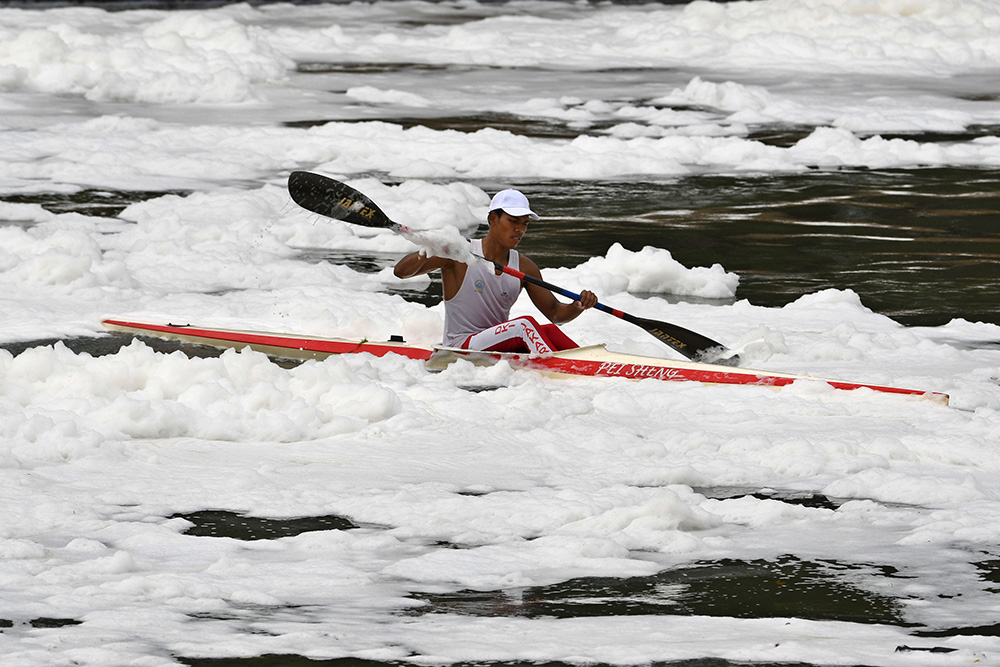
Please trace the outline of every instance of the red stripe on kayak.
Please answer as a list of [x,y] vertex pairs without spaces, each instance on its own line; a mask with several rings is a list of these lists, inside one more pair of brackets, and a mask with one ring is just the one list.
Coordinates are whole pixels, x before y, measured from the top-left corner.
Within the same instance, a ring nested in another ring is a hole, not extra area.
[[[799,380],[811,380],[811,378],[784,377],[755,373],[710,369],[691,369],[666,366],[608,362],[552,357],[524,358],[510,361],[512,364],[543,371],[551,371],[574,375],[601,377],[620,377],[630,379],[653,379],[665,381],[692,381],[705,383],[768,386],[780,387],[789,385]],[[947,395],[941,393],[861,383],[855,383],[816,378],[815,381],[822,381],[837,389],[848,390],[867,388],[878,392],[911,395],[929,396],[941,400],[947,400]]]
[[433,351],[429,349],[387,342],[375,343],[304,338],[271,334],[217,330],[198,328],[185,325],[158,325],[146,323],[106,320],[107,324],[141,330],[204,338],[206,342],[221,341],[251,345],[261,345],[292,350],[301,350],[331,354],[366,353],[381,356],[392,353],[415,359],[427,360]]

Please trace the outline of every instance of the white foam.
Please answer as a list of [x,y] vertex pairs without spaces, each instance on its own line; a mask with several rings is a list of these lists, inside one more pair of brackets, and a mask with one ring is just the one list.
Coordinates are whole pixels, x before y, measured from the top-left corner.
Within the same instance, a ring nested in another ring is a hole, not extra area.
[[[288,654],[439,663],[493,661],[642,663],[709,658],[745,662],[900,665],[926,656],[892,650],[918,641],[907,627],[847,622],[656,615],[558,619],[525,617],[524,588],[588,576],[628,578],[701,561],[795,557],[836,566],[897,568],[897,577],[851,576],[901,599],[906,621],[941,628],[996,622],[996,600],[971,562],[995,560],[1000,478],[999,326],[967,320],[910,329],[872,311],[853,290],[825,289],[775,309],[735,300],[740,277],[721,266],[685,267],[664,247],[630,251],[614,243],[602,257],[544,271],[546,279],[572,290],[593,289],[608,306],[691,328],[740,349],[744,366],[948,392],[952,406],[807,381],[781,389],[602,379],[554,380],[501,365],[483,369],[462,361],[435,375],[409,358],[347,355],[285,369],[248,350],[208,359],[160,352],[138,341],[100,358],[56,344],[0,356],[0,622],[0,654],[6,664],[165,665],[176,657]],[[426,345],[440,341],[443,312],[388,292],[430,285],[321,260],[358,254],[384,259],[422,248],[433,254],[477,233],[495,185],[549,179],[668,178],[689,173],[934,166],[995,167],[1000,145],[994,137],[939,143],[879,137],[878,132],[960,131],[1000,121],[996,101],[977,99],[1000,67],[998,4],[973,0],[695,2],[685,5],[585,5],[529,1],[501,4],[416,2],[233,6],[203,11],[0,8],[0,191],[21,196],[151,190],[114,218],[51,211],[39,204],[0,203],[0,339],[6,343],[97,335],[106,316],[378,340],[397,334]],[[346,181],[421,236],[412,238],[323,218],[292,205],[285,190],[286,172],[304,167]],[[362,527],[256,541],[184,535],[191,522],[172,515],[217,509],[260,517],[347,516]],[[576,341],[640,354],[672,354],[646,332],[606,313],[591,310],[563,327]],[[390,122],[401,116],[484,118],[487,112],[555,123],[553,133],[465,132]],[[400,616],[420,604],[409,593],[491,590],[495,618],[444,613]],[[989,664],[1000,652],[994,637],[974,635],[928,641],[959,650],[932,660]],[[791,146],[750,140],[750,125],[814,128]],[[792,492],[836,498],[838,509],[779,502]],[[365,86],[337,68],[357,63],[386,65]],[[405,63],[449,68],[436,89]],[[77,619],[79,626],[33,628],[37,618]],[[332,65],[327,73],[296,72],[296,60]],[[653,597],[668,611],[678,591],[664,587]],[[514,313],[538,315],[526,298]]]

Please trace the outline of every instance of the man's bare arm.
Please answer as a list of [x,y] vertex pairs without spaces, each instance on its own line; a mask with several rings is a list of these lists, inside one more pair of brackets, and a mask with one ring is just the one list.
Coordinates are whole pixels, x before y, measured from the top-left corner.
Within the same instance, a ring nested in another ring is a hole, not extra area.
[[448,258],[433,256],[428,257],[421,251],[416,251],[405,256],[398,261],[393,270],[394,275],[399,278],[408,278],[425,274],[438,269],[443,269],[448,266],[454,264],[454,260]]

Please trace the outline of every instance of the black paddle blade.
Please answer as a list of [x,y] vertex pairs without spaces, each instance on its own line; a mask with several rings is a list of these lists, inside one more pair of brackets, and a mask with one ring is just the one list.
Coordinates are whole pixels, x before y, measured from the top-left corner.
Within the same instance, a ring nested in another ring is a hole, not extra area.
[[310,172],[295,171],[290,174],[288,181],[288,190],[291,197],[296,204],[314,213],[361,226],[393,229],[399,226],[385,215],[373,201],[352,187],[331,178]]
[[711,363],[732,366],[737,366],[739,362],[739,357],[732,353],[723,345],[701,334],[673,324],[634,316],[627,313],[622,313],[621,318],[642,328],[665,344],[693,361],[704,363]]

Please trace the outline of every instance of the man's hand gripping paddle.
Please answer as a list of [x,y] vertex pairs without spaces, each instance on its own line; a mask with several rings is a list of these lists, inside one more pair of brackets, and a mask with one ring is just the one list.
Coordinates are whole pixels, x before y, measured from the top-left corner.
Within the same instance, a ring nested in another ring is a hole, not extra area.
[[[294,171],[289,175],[288,188],[291,197],[298,205],[311,212],[350,223],[373,228],[385,228],[411,238],[419,236],[418,232],[389,219],[374,202],[358,191],[343,183],[312,172]],[[724,346],[707,337],[674,324],[634,316],[597,302],[596,308],[641,328],[671,348],[688,358],[700,362],[724,364],[734,366],[738,364],[738,357]],[[495,269],[576,301],[582,296],[493,261]]]

